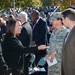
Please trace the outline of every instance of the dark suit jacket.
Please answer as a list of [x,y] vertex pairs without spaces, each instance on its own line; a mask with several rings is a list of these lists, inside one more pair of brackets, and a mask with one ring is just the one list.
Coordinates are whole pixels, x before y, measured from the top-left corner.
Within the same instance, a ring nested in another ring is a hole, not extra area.
[[40,18],[38,22],[34,28],[33,31],[33,36],[32,40],[35,41],[36,45],[45,44],[47,44],[47,27],[46,22],[42,19]]
[[61,75],[75,75],[75,26],[74,26],[69,35],[67,39],[66,44],[65,42],[63,48],[62,52],[63,50],[62,55],[62,71],[61,69],[62,73]]
[[23,46],[28,47],[30,44],[32,37],[32,28],[30,24],[28,23],[30,22],[24,22],[22,26],[22,30],[20,36],[19,34],[18,39],[22,42]]
[[0,39],[2,39],[2,35],[5,33],[6,33],[7,28],[5,24],[3,24],[0,28]]
[[19,66],[19,60],[20,54],[25,53],[34,53],[38,51],[37,48],[38,47],[27,47],[27,48],[23,46],[21,42],[15,37],[13,35],[9,33],[7,33],[3,42],[3,52],[4,58],[7,64],[10,68],[18,68]]
[[[37,45],[45,44],[46,46],[47,42],[47,27],[46,22],[42,19],[40,18],[38,22],[33,30],[33,33],[32,40],[36,42],[34,43]],[[38,51],[37,55],[38,53],[42,55],[45,54],[45,51]]]
[[[46,22],[42,19],[40,18],[37,23],[33,30],[33,36],[32,40],[35,41],[35,44],[38,45],[44,44],[45,46],[47,43],[47,27]],[[46,52],[47,51],[38,51],[36,54],[35,52],[36,58],[34,63],[37,65],[37,64],[41,58],[45,56]],[[46,66],[47,68],[47,65]],[[43,67],[44,67],[44,66],[43,65]],[[46,68],[46,70],[47,70],[47,69]]]
[[[22,29],[21,33],[18,37],[18,39],[22,42],[23,46],[28,47],[30,44],[32,37],[32,28],[30,24],[28,23],[30,22],[24,22],[22,25]],[[23,65],[24,69],[24,73],[23,71],[24,75],[28,75],[28,69],[30,58],[31,57],[28,53],[27,57],[25,53],[23,56],[24,57],[22,61],[24,62],[22,62],[24,66]]]
[[1,41],[0,43],[0,70],[6,71],[8,68],[8,67],[5,62],[2,54]]

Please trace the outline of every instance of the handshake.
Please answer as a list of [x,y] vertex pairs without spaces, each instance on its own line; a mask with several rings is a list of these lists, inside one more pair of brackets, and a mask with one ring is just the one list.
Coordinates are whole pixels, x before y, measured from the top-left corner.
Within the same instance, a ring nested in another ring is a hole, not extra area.
[[[38,50],[44,50],[50,48],[50,46],[43,45],[39,45],[38,48]],[[31,44],[31,46],[36,46],[36,45],[35,41],[32,41]]]

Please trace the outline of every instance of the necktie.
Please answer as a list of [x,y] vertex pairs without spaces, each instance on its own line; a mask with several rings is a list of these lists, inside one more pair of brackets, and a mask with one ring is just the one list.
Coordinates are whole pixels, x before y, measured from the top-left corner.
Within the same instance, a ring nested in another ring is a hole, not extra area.
[[32,28],[35,28],[36,24],[36,20],[34,23],[34,27]]
[[65,37],[66,37],[65,40],[65,44],[69,35],[69,33],[68,31]]

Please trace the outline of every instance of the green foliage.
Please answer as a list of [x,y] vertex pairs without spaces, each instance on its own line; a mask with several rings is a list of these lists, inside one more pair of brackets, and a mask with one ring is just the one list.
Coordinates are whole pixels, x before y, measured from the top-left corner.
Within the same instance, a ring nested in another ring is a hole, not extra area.
[[[25,8],[26,7],[32,7],[37,6],[35,7],[39,6],[42,6],[42,4],[40,0],[15,0],[15,7],[21,7]],[[0,9],[9,8],[10,7],[14,7],[14,0],[0,0]]]
[[[23,7],[21,8],[30,7],[34,7],[41,6],[39,7],[44,6],[57,6],[55,5],[61,6],[62,10],[63,10],[72,5],[75,6],[75,0],[15,0],[15,7]],[[8,8],[11,7],[9,8],[14,7],[14,0],[0,0],[0,10],[6,8]]]
[[75,6],[75,0],[41,0],[43,4],[43,6],[60,6],[62,11],[70,6]]
[[50,6],[51,4],[51,0],[42,0],[40,1],[44,4],[41,5],[46,6]]
[[71,2],[70,1],[72,0],[65,0],[61,1],[63,2],[59,1],[55,4],[61,6],[61,11],[62,11],[70,6],[71,6]]

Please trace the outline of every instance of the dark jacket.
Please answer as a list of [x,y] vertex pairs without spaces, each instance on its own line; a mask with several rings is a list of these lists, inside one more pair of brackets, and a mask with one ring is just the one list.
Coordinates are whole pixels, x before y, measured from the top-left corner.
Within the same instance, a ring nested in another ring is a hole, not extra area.
[[75,26],[74,26],[71,31],[66,41],[65,43],[64,41],[64,45],[62,51],[63,51],[62,54],[62,68],[61,72],[62,70],[61,75],[75,75]]
[[37,49],[39,48],[35,47],[27,47],[27,48],[23,46],[21,42],[16,38],[18,37],[15,37],[11,34],[9,34],[7,33],[3,42],[3,55],[6,62],[8,66],[8,67],[13,68],[18,68],[19,66],[19,64],[20,54],[27,53],[34,53],[38,51]]
[[20,35],[19,34],[18,39],[22,42],[23,46],[24,46],[28,47],[30,44],[32,37],[32,28],[30,24],[28,23],[30,22],[24,22],[22,26],[22,29]]
[[[47,27],[46,22],[42,19],[40,18],[37,23],[33,29],[33,36],[32,40],[35,41],[35,44],[38,45],[44,44],[45,46],[47,43]],[[34,66],[36,66],[41,58],[45,56],[46,55],[46,51],[38,51],[36,54],[35,52],[36,58],[34,62]],[[40,67],[44,67],[46,71],[46,73],[45,71],[43,75],[47,75],[47,64],[46,64],[42,66],[38,66]],[[41,73],[38,74],[37,72],[36,74],[33,75],[41,75]]]
[[[3,57],[1,45],[1,41],[0,43],[0,70],[4,71],[6,71],[8,68],[8,66],[7,66]],[[2,71],[0,71],[0,72],[1,72]]]
[[[18,39],[22,42],[23,46],[28,47],[30,44],[32,37],[32,28],[28,21],[26,23],[25,21],[22,25],[22,29],[20,35],[19,34]],[[24,72],[22,72],[26,75],[28,75],[28,66],[30,61],[31,55],[29,54],[25,54],[21,56],[23,56],[21,63],[23,63],[24,67]]]
[[7,28],[5,24],[3,24],[0,28],[0,41],[2,39],[2,35],[5,33],[6,33]]
[[[38,45],[44,44],[45,46],[47,43],[47,27],[46,22],[42,19],[40,18],[33,30],[33,35],[32,40],[35,41],[35,44]],[[38,51],[37,55],[39,52],[40,55],[44,55],[45,53],[45,51]]]

